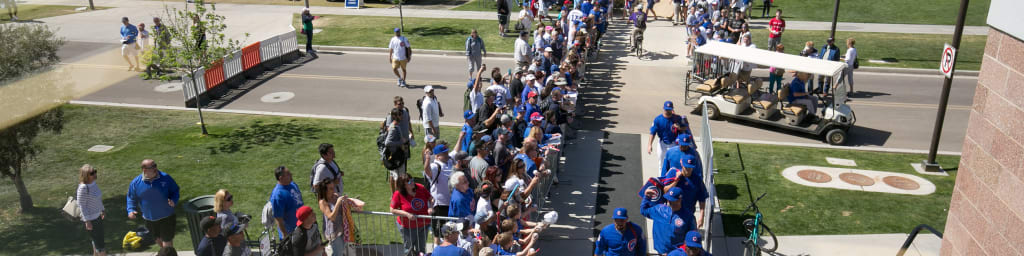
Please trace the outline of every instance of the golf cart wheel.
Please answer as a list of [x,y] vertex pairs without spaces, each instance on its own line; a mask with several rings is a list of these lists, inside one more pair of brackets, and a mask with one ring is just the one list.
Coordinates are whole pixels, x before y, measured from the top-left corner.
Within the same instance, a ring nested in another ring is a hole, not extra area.
[[717,120],[721,118],[721,114],[719,109],[718,108],[714,103],[706,102],[705,103],[707,106],[708,118],[712,120]]
[[845,143],[847,139],[847,132],[842,129],[836,128],[834,128],[827,132],[825,139],[831,145],[840,145],[845,144]]

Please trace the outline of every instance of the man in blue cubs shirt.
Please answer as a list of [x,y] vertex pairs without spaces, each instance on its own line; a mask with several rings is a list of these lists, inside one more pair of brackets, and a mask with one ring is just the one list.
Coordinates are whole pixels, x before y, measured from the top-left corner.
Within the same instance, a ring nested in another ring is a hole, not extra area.
[[173,240],[176,230],[176,218],[174,209],[180,198],[179,187],[171,176],[157,169],[157,165],[153,159],[144,159],[141,164],[142,174],[133,179],[126,194],[128,219],[136,219],[138,215],[142,217],[148,230],[156,237],[156,243],[161,247],[173,247]]
[[701,228],[703,219],[696,219],[694,214],[696,211],[695,206],[699,205],[701,211],[699,215],[703,216],[704,210],[706,205],[705,201],[708,197],[707,189],[702,180],[697,178],[693,174],[693,165],[688,163],[684,163],[684,168],[678,169],[678,172],[674,173],[674,179],[663,188],[669,191],[673,189],[680,189],[678,195],[680,207],[673,210],[681,213],[679,214],[684,217],[684,230],[692,230]]
[[661,177],[672,177],[673,175],[667,174],[671,168],[682,169],[685,163],[692,166],[694,174],[698,179],[702,179],[702,166],[699,154],[695,149],[695,145],[691,135],[683,133],[677,136],[676,141],[677,146],[670,148],[666,154],[661,166]]
[[668,254],[668,256],[713,256],[704,250],[702,244],[702,235],[697,231],[691,231],[687,233],[685,242],[677,245],[677,248]]
[[274,172],[277,183],[273,189],[269,200],[272,206],[273,216],[277,223],[279,238],[283,238],[286,234],[290,234],[296,228],[298,219],[296,216],[296,212],[300,207],[304,205],[300,191],[296,183],[293,182],[292,173],[284,166],[278,166]]
[[687,122],[685,118],[674,113],[674,104],[670,101],[665,101],[663,105],[663,113],[655,117],[650,130],[650,136],[647,152],[650,155],[653,150],[655,136],[657,136],[660,142],[658,149],[659,161],[664,161],[667,150],[676,144],[674,142],[679,133],[690,133]]
[[627,211],[625,208],[616,208],[613,213],[614,224],[604,227],[595,243],[595,248],[594,255],[615,256],[637,256],[646,255],[647,250],[646,246],[647,244],[644,238],[644,232],[639,225],[633,223],[628,220]]
[[[663,197],[669,202],[666,204],[658,204],[648,199],[642,200],[641,209],[641,214],[653,221],[653,246],[656,251],[661,254],[665,254],[673,250],[675,245],[684,241],[684,237],[690,226],[687,221],[693,219],[693,214],[687,217],[682,210],[681,196],[683,191],[678,187],[672,187]],[[644,192],[647,198],[653,198],[657,193],[653,187]]]

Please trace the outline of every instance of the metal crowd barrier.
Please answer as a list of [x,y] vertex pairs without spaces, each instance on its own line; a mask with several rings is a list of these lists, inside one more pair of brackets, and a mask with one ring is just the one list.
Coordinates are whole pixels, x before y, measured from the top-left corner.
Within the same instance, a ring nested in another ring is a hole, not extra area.
[[[352,212],[354,222],[357,228],[357,242],[349,244],[345,255],[370,255],[393,256],[404,256],[405,243],[402,232],[398,223],[397,216],[389,212],[383,212],[364,211],[360,212]],[[430,230],[432,226],[441,227],[445,222],[458,220],[457,218],[447,217],[439,217],[423,215],[415,216],[420,219],[427,219],[431,220],[431,224],[422,228],[421,235],[414,235],[410,236],[410,243],[415,244],[422,243],[424,251],[422,253],[427,253],[432,252],[435,245],[433,235]]]
[[705,103],[702,108],[702,117],[701,146],[698,148],[703,166],[703,175],[704,181],[708,194],[705,205],[704,216],[702,216],[704,225],[703,236],[704,238],[703,245],[711,253],[711,233],[712,217],[714,214],[717,192],[714,183],[714,159],[713,138],[710,123],[708,117],[707,105]]
[[205,80],[205,68],[200,68],[194,72],[195,78],[195,83],[200,86],[193,86],[193,80],[191,76],[187,74],[182,77],[183,93],[184,91],[185,102],[195,99],[199,95],[204,94],[207,90]]

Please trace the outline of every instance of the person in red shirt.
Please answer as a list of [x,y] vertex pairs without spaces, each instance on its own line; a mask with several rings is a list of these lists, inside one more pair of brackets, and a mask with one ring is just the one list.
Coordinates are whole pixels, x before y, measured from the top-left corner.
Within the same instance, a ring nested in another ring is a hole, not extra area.
[[428,203],[431,199],[429,192],[423,185],[415,183],[412,178],[408,173],[400,173],[397,179],[397,184],[402,184],[402,188],[394,192],[391,201],[391,213],[397,216],[397,221],[399,225],[403,240],[405,255],[416,255],[426,252],[425,248],[427,237],[427,231],[430,220],[426,218],[418,218],[417,215],[430,215]]
[[769,25],[770,34],[769,35],[769,49],[776,49],[777,46],[781,44],[782,34],[784,32],[786,24],[784,19],[782,17],[782,9],[777,9],[775,15],[775,17],[770,20]]

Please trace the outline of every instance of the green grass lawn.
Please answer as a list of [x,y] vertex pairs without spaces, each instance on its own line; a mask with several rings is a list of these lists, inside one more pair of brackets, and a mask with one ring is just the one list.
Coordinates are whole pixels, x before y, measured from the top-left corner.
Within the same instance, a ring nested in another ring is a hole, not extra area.
[[451,9],[457,11],[491,11],[496,13],[497,9],[497,0],[473,0],[467,3]]
[[[107,107],[65,105],[65,130],[59,135],[41,135],[36,141],[43,147],[37,158],[29,163],[25,181],[38,209],[32,213],[17,214],[17,194],[7,178],[0,185],[0,204],[11,206],[0,210],[0,248],[5,248],[0,255],[87,254],[91,248],[81,223],[64,220],[59,213],[68,195],[74,195],[78,181],[77,168],[86,163],[96,166],[107,212],[106,225],[106,241],[111,252],[120,252],[121,239],[129,229],[142,225],[142,221],[129,221],[126,217],[124,196],[129,182],[140,173],[139,164],[142,159],[151,158],[157,161],[161,170],[171,175],[181,187],[181,205],[189,199],[202,195],[211,195],[221,188],[227,189],[235,195],[235,211],[251,214],[258,224],[260,211],[275,183],[272,169],[283,164],[293,172],[295,181],[302,188],[305,205],[316,206],[315,197],[309,193],[308,176],[313,162],[318,158],[317,147],[321,142],[334,143],[340,165],[345,174],[346,195],[360,198],[367,202],[366,210],[387,211],[391,194],[385,180],[386,172],[379,163],[374,143],[379,123],[230,114],[204,113],[210,135],[200,138],[195,111],[173,111]],[[174,243],[178,250],[192,250],[184,213],[180,205],[177,209],[178,230]],[[413,156],[409,163],[410,174],[421,177],[422,164],[421,157]],[[92,153],[85,150],[96,144],[113,145],[114,149],[105,153]],[[453,142],[456,128],[442,128],[443,137]],[[376,241],[383,235],[363,232],[363,241]],[[248,229],[257,235],[263,229],[256,223]],[[396,237],[389,237],[387,241],[401,241]],[[381,105],[381,110],[387,109],[391,105]]]
[[[18,15],[19,21],[29,21],[37,19],[45,18],[64,15],[78,13],[80,13],[74,10],[82,6],[54,5],[19,4],[18,5]],[[0,24],[11,22],[6,10],[6,9],[0,10]],[[101,10],[108,9],[111,7],[105,7],[95,6],[95,10]],[[83,7],[87,6],[87,2],[83,2]]]
[[[839,22],[883,23],[906,24],[930,24],[955,25],[959,7],[959,1],[909,0],[892,1],[886,0],[862,0],[848,1],[840,1]],[[834,1],[830,0],[777,0],[772,5],[772,9],[783,9],[785,18],[789,20],[814,21],[832,22]],[[975,26],[984,26],[991,0],[975,0],[970,2],[966,18],[966,25]],[[760,17],[762,9],[761,1],[753,0],[754,8],[750,13],[755,17]]]
[[[944,44],[951,43],[952,37],[948,35],[848,32],[836,31],[836,44],[841,50],[840,54],[844,54],[846,50],[845,40],[850,37],[855,37],[859,57],[860,65],[865,66],[910,68],[938,69],[941,54]],[[959,58],[955,67],[960,70],[979,70],[987,36],[975,35],[964,35],[958,52]],[[818,31],[788,30],[783,33],[783,42],[787,53],[798,54],[804,47],[805,42],[814,41],[816,49],[821,49],[829,35],[829,31]],[[768,29],[757,29],[752,31],[755,44],[762,49],[768,49]],[[897,61],[890,64],[869,62],[869,59]]]
[[[272,5],[296,6],[296,12],[305,5],[305,0],[301,1],[273,0],[207,0],[206,3],[220,3],[243,4]],[[456,5],[464,3],[469,0],[406,0],[404,5],[408,7],[416,8],[416,6],[439,5]],[[363,8],[389,8],[395,5],[389,0],[363,0]],[[308,0],[310,6],[345,7],[345,2],[342,0]],[[152,0],[155,1],[166,1],[164,0]],[[312,10],[315,15],[315,8]],[[398,12],[397,7],[394,11]]]
[[[885,233],[906,233],[919,224],[927,224],[940,230],[944,228],[957,171],[949,172],[950,176],[918,175],[909,164],[919,162],[927,157],[920,154],[898,154],[847,150],[821,149],[748,144],[715,143],[716,167],[720,170],[716,177],[716,186],[721,204],[726,234],[730,236],[745,236],[741,220],[754,217],[751,212],[744,216],[738,216],[749,204],[747,189],[743,177],[744,172],[749,176],[751,190],[755,198],[762,193],[768,193],[758,204],[765,218],[765,223],[778,235],[862,234]],[[936,186],[936,192],[925,196],[892,194],[809,187],[792,182],[780,175],[783,169],[796,165],[807,165],[829,167],[844,167],[829,165],[825,160],[826,156],[854,159],[858,166],[852,168],[913,174],[933,182]],[[948,168],[958,166],[959,156],[937,156],[937,162]]]
[[[414,49],[455,50],[461,51],[465,49],[465,41],[472,29],[477,29],[480,37],[482,37],[489,52],[509,52],[513,50],[515,37],[502,37],[496,33],[497,27],[497,22],[493,20],[475,20],[431,18],[404,18],[405,30],[403,34],[407,38]],[[394,35],[393,29],[400,26],[400,17],[358,16],[324,15],[314,21],[314,28],[324,29],[319,33],[314,35],[314,44],[321,45],[375,47],[386,47],[390,39]],[[297,14],[293,20],[296,29],[301,29],[299,18]],[[304,36],[300,35],[300,42],[304,42]]]

